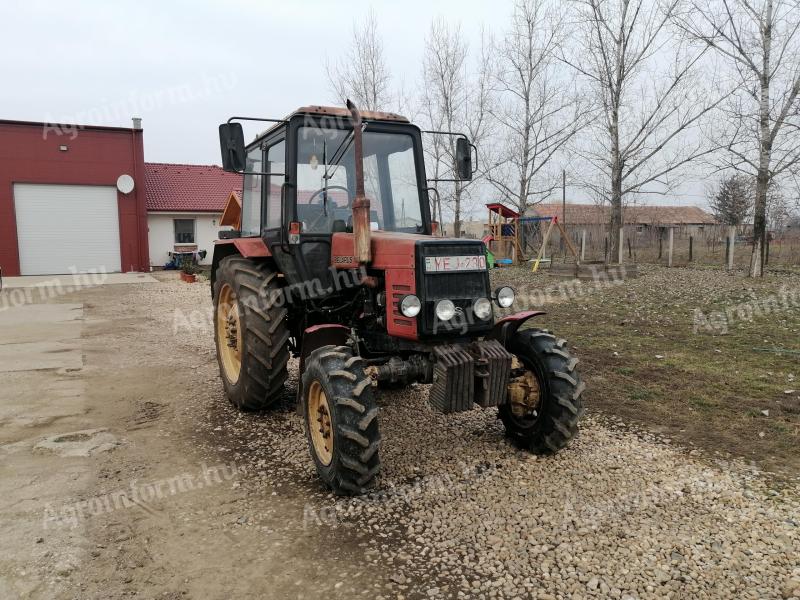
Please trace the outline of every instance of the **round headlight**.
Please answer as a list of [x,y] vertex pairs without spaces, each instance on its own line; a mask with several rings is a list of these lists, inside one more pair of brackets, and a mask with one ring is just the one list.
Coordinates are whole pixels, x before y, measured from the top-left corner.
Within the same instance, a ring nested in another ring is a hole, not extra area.
[[455,306],[453,302],[449,299],[445,299],[438,302],[435,306],[435,313],[437,318],[442,321],[448,321],[455,316]]
[[492,306],[490,300],[486,298],[478,298],[473,305],[473,313],[477,318],[482,320],[486,320],[490,318],[492,314]]
[[421,309],[421,303],[419,299],[416,295],[410,294],[405,296],[404,296],[400,302],[400,311],[405,317],[412,318],[417,316]]
[[513,303],[515,298],[515,293],[512,287],[505,286],[504,287],[498,288],[495,295],[497,304],[502,308],[506,308],[510,307]]

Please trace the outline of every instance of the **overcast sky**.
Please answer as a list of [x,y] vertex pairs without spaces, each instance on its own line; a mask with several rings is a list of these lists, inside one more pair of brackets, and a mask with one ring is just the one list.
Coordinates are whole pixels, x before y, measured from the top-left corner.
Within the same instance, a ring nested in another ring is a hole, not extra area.
[[[479,45],[481,25],[500,32],[509,20],[512,0],[430,0],[326,2],[322,0],[280,1],[231,0],[226,2],[178,1],[3,1],[0,11],[1,70],[4,83],[0,91],[0,118],[53,122],[130,126],[131,116],[143,117],[146,161],[219,164],[217,125],[233,114],[280,118],[303,104],[332,104],[333,98],[324,72],[325,57],[334,59],[346,49],[355,19],[361,19],[370,6],[374,7],[392,75],[411,92],[419,79],[424,38],[432,19],[440,15],[459,23],[472,49]],[[694,187],[684,201],[702,203],[701,188]],[[567,193],[571,199],[587,201],[585,195],[576,190]],[[653,203],[675,203],[675,197],[654,199]]]
[[234,114],[281,117],[302,105],[332,103],[324,67],[326,57],[336,57],[348,43],[354,20],[374,5],[385,42],[387,59],[396,77],[413,85],[420,70],[423,39],[432,18],[442,14],[460,20],[466,36],[477,41],[481,22],[500,25],[504,17],[495,4],[480,0],[377,2],[304,0],[279,2],[235,0],[226,2],[85,1],[75,2],[40,1],[12,2],[5,0],[0,9],[0,42],[3,48],[2,118],[128,126],[134,114],[143,118],[147,161],[219,163],[216,125]]

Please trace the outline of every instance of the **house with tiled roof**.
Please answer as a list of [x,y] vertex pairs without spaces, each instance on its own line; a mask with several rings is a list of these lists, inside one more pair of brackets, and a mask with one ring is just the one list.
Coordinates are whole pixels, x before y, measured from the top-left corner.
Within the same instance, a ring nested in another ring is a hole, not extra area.
[[[694,233],[717,224],[715,217],[710,213],[696,206],[627,206],[623,212],[625,226],[633,226],[640,230],[651,228],[678,228]],[[561,222],[573,227],[606,226],[610,223],[611,209],[608,205],[566,203],[564,212],[561,203],[541,203],[529,207],[528,215],[540,217],[558,217]]]
[[153,268],[162,267],[171,261],[171,252],[207,252],[205,258],[199,260],[201,264],[210,264],[213,253],[213,247],[220,230],[220,218],[232,193],[241,194],[242,176],[234,173],[227,173],[217,166],[162,163],[145,163],[145,179],[150,263]]

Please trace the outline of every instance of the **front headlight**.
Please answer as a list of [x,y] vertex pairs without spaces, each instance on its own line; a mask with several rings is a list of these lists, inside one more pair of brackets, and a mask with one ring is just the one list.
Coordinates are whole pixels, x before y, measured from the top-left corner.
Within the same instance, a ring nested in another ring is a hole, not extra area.
[[449,299],[445,299],[438,302],[435,306],[435,313],[437,318],[442,321],[448,321],[452,319],[455,315],[455,306],[453,302]]
[[473,312],[476,317],[482,320],[486,320],[490,318],[492,314],[492,308],[490,300],[486,298],[478,298],[473,305]]
[[419,299],[416,295],[410,294],[403,297],[399,304],[400,311],[405,317],[412,318],[417,316],[421,309],[421,303]]
[[497,289],[495,293],[495,299],[498,305],[502,308],[506,308],[510,307],[513,303],[515,298],[515,293],[512,287],[505,286]]

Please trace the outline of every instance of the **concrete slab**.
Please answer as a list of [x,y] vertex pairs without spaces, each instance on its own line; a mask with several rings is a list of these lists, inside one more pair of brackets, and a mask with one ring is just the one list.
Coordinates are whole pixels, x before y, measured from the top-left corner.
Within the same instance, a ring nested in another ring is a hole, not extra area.
[[46,369],[80,369],[84,365],[80,345],[80,335],[83,316],[83,304],[31,304],[0,310],[0,372],[28,371]]
[[[84,524],[76,521],[65,526],[56,520],[71,499],[82,497],[97,474],[92,456],[115,447],[119,441],[93,423],[88,415],[86,384],[84,379],[81,329],[85,322],[82,303],[62,303],[46,288],[8,288],[0,294],[0,511],[3,525],[0,537],[0,598],[35,598],[68,597],[75,594],[55,592],[53,578],[65,578],[82,563],[80,549],[89,547]],[[33,571],[35,564],[48,564],[47,571]],[[23,297],[23,302],[3,303],[9,299]],[[36,303],[31,304],[26,297],[29,293]],[[76,587],[69,582],[66,589]],[[34,451],[36,443],[43,444]]]
[[48,290],[67,289],[71,292],[78,289],[94,287],[100,285],[110,285],[144,283],[156,283],[157,279],[146,273],[80,273],[76,274],[37,276],[3,277],[3,289],[30,288],[43,288]]
[[5,344],[0,345],[0,372],[8,372],[53,369],[59,369],[63,368],[73,370],[82,368],[83,362],[79,339],[71,343],[63,342],[40,342]]

